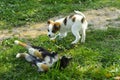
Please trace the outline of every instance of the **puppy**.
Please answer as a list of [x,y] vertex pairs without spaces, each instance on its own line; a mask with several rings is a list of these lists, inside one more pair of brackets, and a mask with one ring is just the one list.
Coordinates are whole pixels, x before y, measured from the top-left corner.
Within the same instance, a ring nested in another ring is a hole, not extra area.
[[[75,36],[75,40],[70,44],[76,44],[80,39],[81,38],[79,33],[83,34],[82,35],[82,37],[81,42],[85,42],[86,35],[86,31],[88,24],[86,20],[86,18],[84,14],[78,11],[74,11],[76,14],[68,16],[64,18],[59,19],[55,21],[48,20],[48,37],[49,35],[50,39],[54,39],[58,36],[61,38],[66,37],[68,32],[73,32],[71,33]],[[59,32],[57,35],[56,33],[59,31]]]
[[[15,40],[15,44],[20,45],[24,47],[28,50],[29,55],[30,55],[36,58],[37,59],[39,59],[43,61],[50,67],[52,67],[50,66],[58,60],[58,54],[54,52],[52,52],[52,53],[41,47],[32,46],[28,45],[25,43],[21,42],[17,40]],[[26,55],[25,54],[25,56],[26,56]]]
[[[54,62],[52,60],[50,64],[49,62],[49,66],[46,62],[46,61],[39,59],[38,59],[35,57],[29,54],[25,53],[18,53],[16,56],[16,58],[23,58],[27,61],[37,66],[38,68],[38,72],[42,72],[45,71],[45,72],[49,70],[50,67],[54,66],[53,65],[53,64],[57,64],[58,62],[58,61]],[[63,56],[59,59],[59,65],[60,63],[59,68],[60,70],[66,68],[67,67],[69,63],[72,58],[69,58],[65,56]],[[51,63],[51,66],[50,65]]]
[[65,68],[68,64],[70,59],[71,61],[71,58],[66,58],[68,57],[64,56],[59,59],[59,56],[56,52],[50,52],[43,48],[42,47],[32,46],[26,44],[17,40],[15,40],[15,44],[20,45],[26,48],[27,50],[28,48],[28,53],[18,53],[16,56],[16,58],[25,58],[25,60],[36,65],[38,67],[38,71],[48,71],[49,68],[53,66],[52,65],[58,61],[59,60],[60,60],[60,69],[63,68]]

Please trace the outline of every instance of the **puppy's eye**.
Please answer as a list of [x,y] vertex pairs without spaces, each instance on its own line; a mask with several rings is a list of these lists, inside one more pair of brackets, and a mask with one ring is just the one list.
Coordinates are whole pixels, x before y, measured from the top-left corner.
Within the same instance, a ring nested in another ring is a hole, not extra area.
[[55,33],[54,29],[52,32],[53,33]]
[[49,33],[49,28],[48,31]]

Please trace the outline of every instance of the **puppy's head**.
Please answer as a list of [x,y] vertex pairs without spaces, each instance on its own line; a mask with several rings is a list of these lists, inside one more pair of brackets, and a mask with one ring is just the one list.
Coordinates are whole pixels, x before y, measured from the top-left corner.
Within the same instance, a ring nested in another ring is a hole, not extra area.
[[60,69],[65,68],[67,67],[69,63],[72,58],[66,57],[67,56],[62,56],[62,58],[60,60]]
[[51,38],[55,37],[55,35],[60,29],[60,23],[59,22],[55,22],[50,20],[48,20],[47,24],[48,22],[48,36]]

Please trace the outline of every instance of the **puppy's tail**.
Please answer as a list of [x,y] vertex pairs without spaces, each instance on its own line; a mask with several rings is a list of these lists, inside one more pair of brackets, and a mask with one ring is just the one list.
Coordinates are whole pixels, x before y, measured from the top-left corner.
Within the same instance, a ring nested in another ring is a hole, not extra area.
[[28,49],[29,48],[31,48],[31,46],[27,45],[27,44],[17,40],[15,40],[14,43],[18,45],[22,46]]
[[82,12],[74,10],[74,12],[81,15],[85,18],[87,18],[85,16]]

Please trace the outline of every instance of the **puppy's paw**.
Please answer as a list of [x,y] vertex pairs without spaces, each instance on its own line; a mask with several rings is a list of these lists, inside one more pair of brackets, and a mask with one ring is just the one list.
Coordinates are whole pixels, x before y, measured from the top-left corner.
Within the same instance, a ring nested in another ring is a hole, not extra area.
[[50,38],[50,40],[55,40],[55,38]]
[[81,43],[85,43],[85,39],[84,41],[82,38]]
[[51,38],[49,39],[53,42],[56,42],[55,38]]
[[70,44],[76,44],[78,42],[74,41]]
[[19,58],[21,55],[19,52],[16,56],[16,58]]

